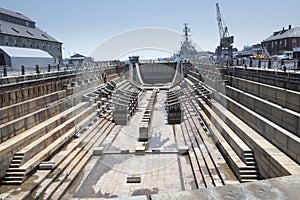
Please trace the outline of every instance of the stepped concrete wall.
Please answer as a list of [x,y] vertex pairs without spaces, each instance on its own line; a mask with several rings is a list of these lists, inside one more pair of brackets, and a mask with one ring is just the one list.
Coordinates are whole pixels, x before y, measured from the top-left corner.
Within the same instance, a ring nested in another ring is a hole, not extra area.
[[196,81],[200,79],[216,90],[212,96],[216,100],[242,121],[247,124],[247,127],[239,127],[231,122],[231,120],[224,118],[224,122],[228,124],[254,152],[261,176],[264,178],[269,178],[299,173],[299,165],[300,161],[299,156],[300,143],[299,132],[300,128],[299,123],[299,102],[300,94],[298,91],[284,88],[277,86],[266,84],[269,82],[265,81],[264,72],[262,72],[261,76],[254,79],[251,75],[249,79],[230,76],[225,76],[212,66],[202,65],[197,65],[197,72],[190,73],[190,78]]

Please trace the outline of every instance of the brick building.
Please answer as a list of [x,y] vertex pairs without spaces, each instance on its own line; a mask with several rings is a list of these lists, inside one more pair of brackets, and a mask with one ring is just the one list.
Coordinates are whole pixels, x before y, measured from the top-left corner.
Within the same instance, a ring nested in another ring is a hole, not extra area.
[[54,59],[56,63],[62,63],[62,51],[61,47],[62,43],[58,41],[48,34],[37,27],[35,22],[26,16],[20,13],[9,10],[0,7],[0,46],[10,46],[17,47],[35,49],[39,49],[48,52]]
[[298,27],[292,28],[290,24],[287,30],[284,28],[281,30],[273,32],[273,34],[264,40],[262,42],[262,46],[268,51],[270,55],[280,55],[285,51],[292,51],[297,48],[300,47],[300,27]]

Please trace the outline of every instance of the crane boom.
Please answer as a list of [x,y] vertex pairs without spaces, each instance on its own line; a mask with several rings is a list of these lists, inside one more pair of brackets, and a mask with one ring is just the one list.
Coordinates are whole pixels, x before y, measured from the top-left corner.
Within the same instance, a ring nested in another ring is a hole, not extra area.
[[229,35],[228,29],[225,25],[224,20],[222,20],[222,18],[220,10],[219,3],[216,3],[217,19],[219,31],[220,43],[216,50],[217,58],[217,63],[221,64],[223,62],[227,59],[228,62],[228,58],[231,59],[232,59],[232,45],[234,41],[234,37]]
[[219,30],[219,35],[220,39],[223,38],[224,30],[222,21],[221,14],[220,10],[219,5],[220,4],[216,3],[217,17],[218,26]]
[[223,26],[222,16],[221,15],[220,8],[218,3],[216,3],[217,17],[218,25],[219,29],[220,45],[223,46],[228,46],[232,44],[233,42],[233,36],[229,36],[228,26],[227,28],[227,26]]

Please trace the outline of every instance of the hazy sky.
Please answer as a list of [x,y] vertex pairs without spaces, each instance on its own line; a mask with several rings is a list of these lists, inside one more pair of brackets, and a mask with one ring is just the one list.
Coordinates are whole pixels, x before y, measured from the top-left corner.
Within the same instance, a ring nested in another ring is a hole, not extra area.
[[[51,35],[63,43],[63,53],[66,58],[76,52],[88,55],[100,44],[113,36],[129,30],[146,27],[154,27],[171,29],[182,33],[183,23],[188,23],[191,30],[192,40],[204,49],[213,51],[218,44],[219,40],[218,30],[216,18],[215,0],[116,0],[11,0],[0,0],[0,6],[12,10],[25,14],[36,22],[37,26]],[[270,35],[273,31],[281,29],[283,26],[287,28],[290,23],[293,26],[300,26],[300,0],[253,0],[249,1],[237,0],[219,0],[222,15],[229,29],[229,33],[235,36],[235,41],[234,46],[240,49],[245,45],[257,44]]]

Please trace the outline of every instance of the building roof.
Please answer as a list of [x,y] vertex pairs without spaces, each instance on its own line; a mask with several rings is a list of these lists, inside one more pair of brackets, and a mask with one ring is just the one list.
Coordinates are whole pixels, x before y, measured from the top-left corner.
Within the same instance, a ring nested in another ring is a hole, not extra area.
[[283,29],[279,31],[274,32],[273,34],[264,40],[262,41],[264,42],[276,40],[280,39],[296,37],[300,37],[300,27],[294,27],[296,28],[284,29]]
[[45,51],[38,49],[23,48],[19,47],[1,46],[0,45],[0,49],[1,49],[11,57],[20,57],[43,58],[53,58],[50,54]]
[[6,9],[0,7],[0,13],[2,13],[6,15],[7,15],[21,19],[32,22],[35,22],[26,16],[20,13]]
[[0,34],[4,34],[16,36],[21,37],[23,37],[35,39],[61,43],[51,36],[37,27],[33,28],[16,24],[0,20]]
[[86,57],[78,53],[75,54],[69,57],[75,59],[81,58],[79,59],[84,58]]

